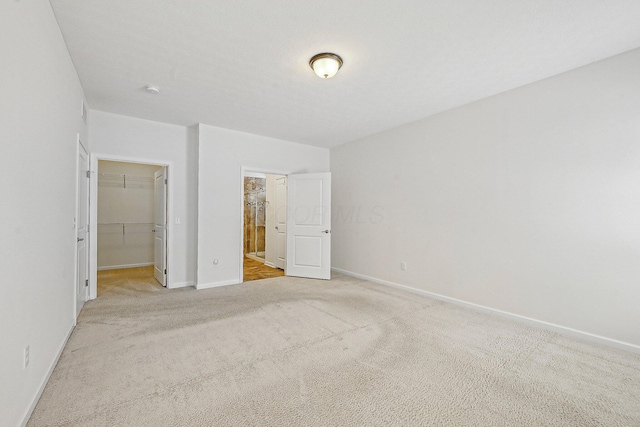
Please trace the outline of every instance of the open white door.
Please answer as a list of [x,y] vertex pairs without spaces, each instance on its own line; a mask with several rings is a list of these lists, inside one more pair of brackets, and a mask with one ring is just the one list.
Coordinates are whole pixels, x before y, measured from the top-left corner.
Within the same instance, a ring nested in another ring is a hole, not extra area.
[[275,227],[276,231],[275,236],[275,245],[276,249],[275,258],[275,265],[276,267],[284,270],[286,265],[286,227],[287,205],[286,201],[287,191],[286,177],[276,178],[275,199]]
[[286,264],[285,275],[290,276],[323,279],[330,279],[331,257],[331,173],[316,173],[314,174],[296,174],[288,175],[287,183],[288,189],[287,195],[288,215],[286,226],[287,231]]
[[89,247],[88,242],[89,194],[89,180],[88,173],[89,169],[88,154],[79,141],[78,146],[77,181],[77,212],[76,219],[77,249],[76,294],[76,319],[88,298],[88,276],[89,268],[88,263],[89,259],[88,254]]
[[167,253],[166,249],[167,235],[167,168],[164,167],[154,173],[154,230],[154,276],[157,281],[164,286],[167,286],[167,269],[166,265]]

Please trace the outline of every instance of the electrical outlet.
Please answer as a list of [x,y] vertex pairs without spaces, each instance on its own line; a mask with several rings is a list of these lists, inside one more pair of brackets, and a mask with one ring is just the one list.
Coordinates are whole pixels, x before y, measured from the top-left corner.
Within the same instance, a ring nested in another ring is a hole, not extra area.
[[407,263],[405,262],[401,262],[400,266],[401,270],[406,271],[407,269]]
[[30,359],[30,347],[31,346],[27,345],[24,350],[24,369],[26,369],[28,367]]

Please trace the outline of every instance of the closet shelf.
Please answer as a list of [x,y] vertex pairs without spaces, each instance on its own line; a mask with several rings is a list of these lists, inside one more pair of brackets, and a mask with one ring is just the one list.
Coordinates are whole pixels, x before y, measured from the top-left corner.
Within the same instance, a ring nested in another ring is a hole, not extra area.
[[[107,223],[97,223],[98,227],[114,226],[118,226],[118,231],[121,227],[123,237],[127,232],[127,227],[130,226],[140,226],[138,225],[154,226],[154,223],[138,222],[111,222]],[[134,231],[132,230],[128,232],[134,232],[138,233],[145,232],[151,233],[155,229],[151,228],[143,231],[139,230]],[[110,232],[103,229],[105,234]],[[115,231],[111,231],[112,234]]]
[[155,223],[141,222],[110,222],[106,223],[98,223],[98,226],[109,225],[131,225],[135,224],[142,225],[152,225]]
[[127,182],[129,181],[130,184],[145,185],[152,185],[154,182],[154,177],[148,176],[144,176],[125,174],[120,174],[98,173],[98,185],[105,186],[109,184],[117,184],[119,187],[121,183],[123,188],[127,188]]

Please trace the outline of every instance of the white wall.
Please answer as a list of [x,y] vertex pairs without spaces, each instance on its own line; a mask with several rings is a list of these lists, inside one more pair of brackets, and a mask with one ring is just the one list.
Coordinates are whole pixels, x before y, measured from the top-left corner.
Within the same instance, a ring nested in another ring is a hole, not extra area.
[[[287,174],[296,173],[329,172],[329,150],[200,124],[199,129],[198,244],[198,267],[197,282],[198,288],[217,286],[240,282],[242,275],[240,268],[242,251],[241,241],[243,197],[242,170]],[[214,259],[218,259],[218,265],[213,264]]]
[[134,267],[154,264],[154,235],[152,231],[154,227],[154,173],[163,167],[152,165],[126,162],[98,161],[97,244],[98,270]]
[[[640,345],[640,220],[640,49],[333,149],[331,153],[334,210],[333,239],[333,266],[337,268],[633,344]],[[408,271],[400,271],[401,261],[408,262]]]
[[[8,426],[20,425],[30,411],[74,324],[75,246],[74,222],[76,199],[77,132],[86,143],[85,126],[80,115],[83,91],[48,1],[5,1],[0,4],[0,85],[0,167],[3,177],[0,187],[3,228],[0,249],[0,325],[0,424]],[[23,350],[30,345],[30,365],[23,370]]]
[[[197,129],[150,121],[93,110],[89,114],[90,135],[92,151],[92,156],[110,156],[118,160],[128,160],[158,164],[169,164],[169,204],[170,214],[168,227],[170,235],[168,251],[173,262],[168,269],[169,287],[193,285],[195,280],[196,243],[197,237]],[[176,218],[180,220],[180,224],[175,223]]]

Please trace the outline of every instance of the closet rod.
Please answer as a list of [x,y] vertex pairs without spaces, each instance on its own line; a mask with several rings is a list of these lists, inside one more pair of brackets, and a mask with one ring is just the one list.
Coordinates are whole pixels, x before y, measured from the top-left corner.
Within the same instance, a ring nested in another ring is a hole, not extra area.
[[98,226],[115,225],[122,225],[122,232],[123,236],[125,235],[125,231],[126,225],[154,225],[154,223],[133,222],[124,223],[122,222],[114,222],[112,223],[98,223]]
[[109,223],[98,223],[99,226],[110,225],[152,225],[155,223],[137,222],[111,222]]
[[136,179],[153,181],[155,177],[124,174],[117,174],[99,173],[99,176],[103,177],[123,179],[123,188],[126,188],[126,184],[127,178],[128,177],[131,179]]
[[142,179],[147,179],[152,180],[155,178],[151,176],[145,176],[126,174],[115,174],[103,173],[99,173],[99,176],[115,178],[121,178],[127,176],[131,178]]

